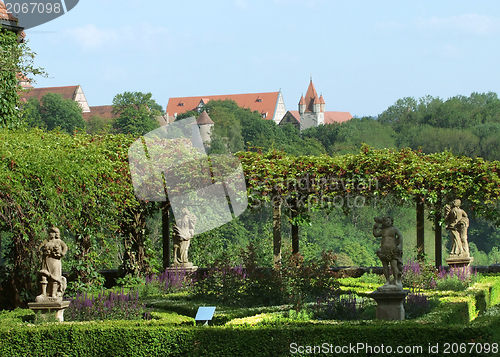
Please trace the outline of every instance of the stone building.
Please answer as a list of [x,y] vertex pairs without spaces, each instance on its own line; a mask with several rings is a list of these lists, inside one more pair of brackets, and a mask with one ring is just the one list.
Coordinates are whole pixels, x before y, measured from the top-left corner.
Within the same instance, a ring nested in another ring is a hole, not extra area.
[[298,111],[288,111],[278,125],[283,125],[290,123],[302,131],[308,128],[325,124],[340,123],[352,119],[352,115],[348,112],[330,111],[326,111],[326,104],[321,94],[319,97],[318,95],[311,78],[305,97],[301,95],[298,105]]
[[211,140],[211,131],[214,125],[214,123],[209,116],[206,111],[203,111],[200,116],[196,119],[196,124],[198,127],[200,131],[201,138],[203,143],[209,145]]

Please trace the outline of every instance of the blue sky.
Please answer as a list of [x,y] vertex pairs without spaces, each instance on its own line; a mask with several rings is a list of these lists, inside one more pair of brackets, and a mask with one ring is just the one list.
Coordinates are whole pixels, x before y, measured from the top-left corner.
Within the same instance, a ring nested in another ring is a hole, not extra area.
[[155,100],[165,108],[170,97],[265,92],[282,90],[287,110],[296,110],[301,94],[306,93],[311,73],[317,91],[324,96],[327,111],[348,111],[354,116],[378,115],[399,98],[410,96],[417,98],[427,95],[437,96],[445,99],[455,95],[469,95],[473,92],[500,92],[500,1],[394,1],[268,0],[173,1],[81,0],[75,8],[63,16],[27,31],[30,48],[37,53],[36,65],[46,69],[50,78],[37,78],[36,87],[81,85],[91,106],[112,104],[114,95],[128,91],[151,92]]

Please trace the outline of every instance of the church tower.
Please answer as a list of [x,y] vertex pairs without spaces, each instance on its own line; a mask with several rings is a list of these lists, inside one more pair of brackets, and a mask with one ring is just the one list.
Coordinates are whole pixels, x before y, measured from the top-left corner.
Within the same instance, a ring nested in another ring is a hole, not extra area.
[[324,125],[325,102],[322,96],[318,96],[314,86],[311,77],[310,83],[305,96],[301,96],[299,103],[300,125],[300,129],[301,131],[310,127],[315,126]]

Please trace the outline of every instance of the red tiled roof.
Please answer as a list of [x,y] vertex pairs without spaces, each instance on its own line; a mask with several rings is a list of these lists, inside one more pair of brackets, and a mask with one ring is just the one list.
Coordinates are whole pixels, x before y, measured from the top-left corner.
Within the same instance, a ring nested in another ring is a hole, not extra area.
[[56,87],[34,88],[26,92],[21,94],[21,97],[27,100],[35,96],[40,101],[42,96],[48,93],[57,93],[62,95],[64,99],[68,99],[75,100],[76,93],[78,86],[67,86],[65,87]]
[[[325,124],[340,123],[347,121],[351,119],[352,119],[352,115],[348,112],[328,111],[327,110],[324,114]],[[300,115],[298,111],[289,111],[292,116],[299,122],[300,122]]]
[[166,110],[167,116],[174,116],[175,113],[180,114],[189,111],[196,111],[201,99],[206,105],[209,100],[224,100],[229,99],[233,100],[241,107],[248,108],[253,111],[257,111],[260,113],[268,113],[266,119],[273,119],[277,102],[278,102],[279,92],[269,92],[265,93],[236,94],[228,95],[201,96],[191,97],[180,97],[170,98]]
[[112,113],[113,107],[112,105],[106,105],[104,106],[92,106],[88,108],[90,108],[90,112],[83,113],[83,117],[85,121],[88,121],[92,116],[96,115],[103,118],[108,119],[112,119],[118,117],[118,115]]
[[324,124],[341,123],[349,120],[352,119],[352,115],[348,112],[328,111],[327,110],[324,114]]
[[12,13],[8,13],[5,5],[1,0],[0,2],[0,20],[6,20],[12,22],[13,25],[17,25],[18,21],[18,20]]
[[305,112],[313,112],[313,104],[315,103],[315,99],[318,97],[311,78],[310,83],[305,97],[306,107]]
[[292,110],[294,111],[289,111],[292,116],[300,123],[300,113],[298,111]]

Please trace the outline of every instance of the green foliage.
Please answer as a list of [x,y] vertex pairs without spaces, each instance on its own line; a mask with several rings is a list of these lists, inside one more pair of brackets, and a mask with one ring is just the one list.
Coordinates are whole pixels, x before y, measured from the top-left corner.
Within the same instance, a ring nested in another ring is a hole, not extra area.
[[452,274],[447,275],[441,278],[436,280],[436,289],[443,291],[463,291],[474,284],[480,280],[480,275],[471,273],[471,274],[467,276],[463,276]]
[[[490,353],[498,353],[498,341],[500,321],[497,309],[491,307],[499,301],[493,299],[483,315],[470,322],[471,311],[475,310],[476,300],[473,296],[460,295],[441,299],[439,306],[433,307],[430,313],[412,320],[385,322],[381,321],[344,321],[340,323],[329,321],[307,321],[308,311],[291,312],[287,315],[274,310],[254,310],[258,315],[234,321],[223,326],[212,326],[205,328],[193,325],[193,318],[177,315],[162,311],[151,312],[153,321],[98,321],[90,323],[73,322],[67,323],[32,325],[33,312],[29,310],[0,311],[0,355],[25,355],[27,351],[35,355],[75,355],[84,356],[105,355],[122,356],[137,355],[160,356],[168,355],[211,356],[288,356],[300,346],[322,346],[326,341],[333,346],[356,346],[361,340],[363,347],[356,354],[367,355],[366,346],[391,346],[394,352],[397,346],[414,346],[423,348],[410,353],[425,356],[436,356],[426,348],[439,344],[441,352],[446,343],[469,349],[469,342],[488,349]],[[488,277],[481,289],[487,296],[498,287],[498,277]],[[270,340],[274,343],[262,343]],[[193,307],[192,314],[197,310]]]
[[117,94],[113,100],[113,113],[120,115],[116,119],[113,124],[114,129],[119,133],[136,135],[143,135],[159,127],[159,123],[156,117],[162,115],[162,107],[152,98],[152,94],[150,93],[145,94],[140,92],[125,92],[122,94]]
[[364,274],[356,280],[360,281],[358,282],[373,284],[377,284],[382,285],[384,284],[386,280],[384,276],[382,275],[377,274],[373,273],[370,269],[370,271]]
[[427,261],[417,261],[413,259],[409,259],[405,264],[403,268],[402,276],[403,286],[409,288],[413,290],[427,289],[434,289],[436,286],[436,282],[438,279],[438,271],[433,264]]
[[88,286],[100,281],[96,271],[101,265],[103,257],[107,259],[105,237],[118,230],[123,210],[137,204],[128,173],[127,149],[132,139],[124,136],[109,136],[91,137],[84,134],[70,135],[54,131],[50,132],[34,129],[20,129],[15,131],[5,130],[0,131],[0,183],[0,231],[9,232],[9,240],[3,245],[6,263],[3,269],[4,284],[13,284],[2,291],[6,292],[19,293],[15,305],[27,300],[34,291],[33,281],[34,273],[40,265],[37,248],[46,235],[46,229],[54,225],[59,227],[70,249],[65,263],[75,275],[70,280],[82,279],[79,284]]
[[351,293],[346,294],[342,294],[338,291],[321,298],[318,298],[313,308],[315,318],[322,320],[356,320],[368,318],[372,320],[374,316],[369,316],[365,315],[365,297],[357,296]]
[[357,153],[363,143],[376,148],[395,148],[396,144],[395,140],[396,134],[391,127],[384,126],[378,121],[371,117],[364,117],[362,118],[354,118],[346,122],[339,124],[330,124],[317,127],[313,127],[303,131],[302,136],[308,138],[319,140],[326,150],[329,155],[333,155]]
[[22,120],[18,109],[21,105],[18,93],[22,88],[18,84],[18,80],[17,75],[20,74],[26,77],[31,77],[35,75],[46,75],[43,69],[34,67],[33,61],[36,54],[27,46],[27,42],[19,43],[18,35],[4,28],[0,24],[0,51],[2,54],[0,58],[0,128],[15,128],[22,125]]
[[75,130],[79,129],[83,130],[86,125],[82,115],[82,110],[78,103],[70,99],[63,99],[62,95],[57,93],[48,93],[41,97],[41,103],[35,98],[30,99],[22,111],[22,117],[30,127],[39,127],[48,130],[52,130],[59,127],[71,135]]
[[[494,205],[500,196],[499,162],[486,162],[479,158],[457,157],[448,152],[428,155],[408,149],[394,150],[377,150],[364,146],[359,154],[333,157],[323,156],[292,157],[282,152],[274,151],[264,154],[252,152],[238,153],[247,174],[250,207],[259,207],[260,202],[283,197],[296,198],[306,208],[326,208],[338,202],[337,198],[342,198],[346,203],[352,195],[363,196],[368,201],[377,197],[384,197],[391,193],[398,202],[413,202],[415,195],[423,195],[426,204],[431,207],[437,200],[438,195],[448,198],[459,197],[468,202],[476,217],[481,217],[498,220],[497,210]],[[348,213],[349,207],[344,204],[343,209]],[[309,185],[302,184],[305,180]]]
[[335,288],[337,284],[329,269],[333,262],[333,255],[325,253],[321,262],[305,264],[301,255],[295,255],[283,260],[287,262],[277,269],[265,268],[259,268],[256,263],[256,254],[251,244],[242,257],[244,265],[236,266],[225,254],[220,261],[215,262],[215,268],[210,271],[206,277],[197,281],[194,287],[194,292],[196,296],[219,301],[226,306],[241,305],[250,306],[290,304],[298,311],[304,306],[305,302],[313,299],[318,295]]
[[112,133],[114,132],[113,128],[113,124],[114,120],[101,117],[97,115],[92,115],[88,120],[86,124],[86,130],[87,134],[103,134]]

